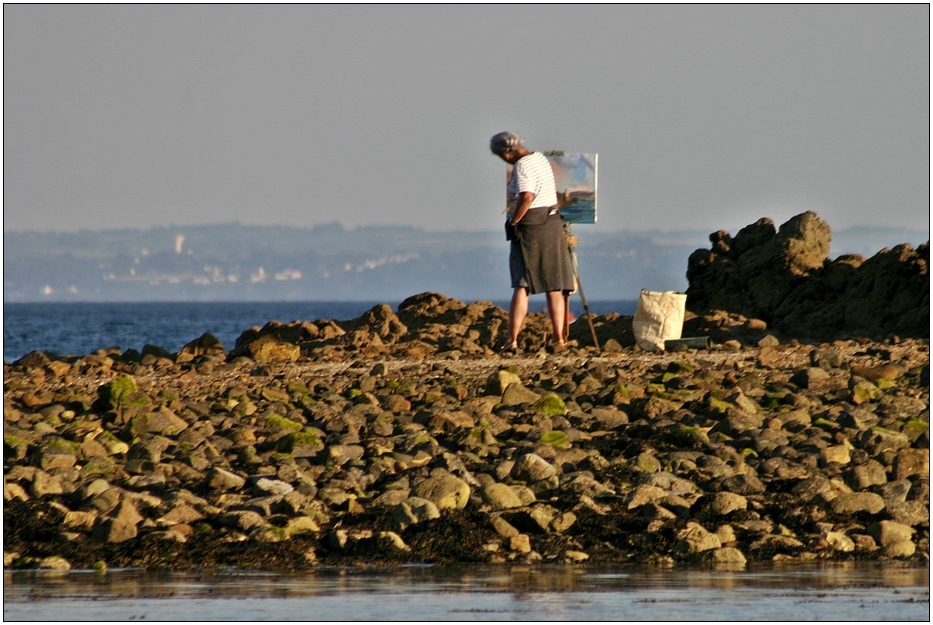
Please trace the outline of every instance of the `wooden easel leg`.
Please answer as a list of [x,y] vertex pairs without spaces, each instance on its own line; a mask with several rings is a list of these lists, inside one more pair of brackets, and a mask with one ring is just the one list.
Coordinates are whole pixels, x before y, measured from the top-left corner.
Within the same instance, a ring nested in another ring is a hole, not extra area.
[[564,308],[565,314],[563,332],[562,342],[569,342],[570,309],[570,297],[568,293],[564,293]]

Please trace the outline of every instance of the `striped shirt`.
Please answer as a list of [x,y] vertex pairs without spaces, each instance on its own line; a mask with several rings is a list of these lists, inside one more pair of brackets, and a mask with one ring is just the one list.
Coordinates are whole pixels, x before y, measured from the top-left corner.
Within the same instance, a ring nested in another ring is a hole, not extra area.
[[557,198],[554,177],[550,163],[544,155],[537,151],[518,160],[513,169],[508,186],[508,199],[513,206],[517,206],[519,193],[530,192],[536,195],[529,208],[552,207],[557,205]]

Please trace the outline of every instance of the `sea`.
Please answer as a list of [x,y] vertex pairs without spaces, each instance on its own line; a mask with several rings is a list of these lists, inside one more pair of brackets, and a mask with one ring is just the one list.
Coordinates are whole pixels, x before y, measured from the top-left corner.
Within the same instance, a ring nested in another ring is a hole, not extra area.
[[3,611],[4,621],[296,621],[678,621],[782,621],[912,621],[929,622],[929,568],[875,562],[819,564],[755,565],[741,570],[641,567],[606,569],[569,565],[442,567],[420,565],[369,569],[351,568],[318,569],[306,572],[262,572],[228,569],[175,572],[132,570],[45,572],[30,571],[4,572]]
[[[147,343],[174,352],[209,331],[228,349],[232,349],[239,335],[254,326],[260,327],[273,320],[281,322],[327,320],[343,321],[356,318],[380,303],[387,303],[396,311],[400,302],[345,301],[341,302],[182,302],[120,303],[6,303],[3,307],[3,359],[10,364],[34,349],[63,356],[84,356],[103,348],[118,347],[123,351],[130,349],[141,350]],[[637,306],[637,301],[587,301],[587,310],[597,315],[615,312],[624,315],[633,315]],[[530,312],[541,312],[545,304],[544,296],[531,296],[529,307]],[[584,312],[581,298],[571,297],[571,311],[578,319]],[[509,301],[493,301],[507,311]]]

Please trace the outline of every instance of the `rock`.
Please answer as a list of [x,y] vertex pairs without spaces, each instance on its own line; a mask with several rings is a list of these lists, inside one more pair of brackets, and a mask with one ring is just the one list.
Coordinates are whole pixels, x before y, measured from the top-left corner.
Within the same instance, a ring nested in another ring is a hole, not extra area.
[[502,403],[507,406],[515,406],[531,404],[535,404],[540,398],[538,394],[526,388],[521,383],[509,385],[505,390],[502,396]]
[[179,503],[167,513],[157,520],[158,522],[166,525],[189,524],[204,518],[204,515],[194,508],[184,503]]
[[255,528],[250,532],[249,537],[252,541],[263,543],[277,543],[290,540],[292,535],[284,528],[264,525]]
[[315,520],[307,516],[300,516],[289,519],[285,528],[288,533],[292,535],[315,534],[320,531],[320,527]]
[[737,510],[745,510],[748,504],[746,498],[735,493],[722,491],[714,494],[710,497],[706,506],[707,512],[719,516],[723,516],[731,513]]
[[531,552],[530,538],[524,534],[518,534],[509,538],[509,546],[512,551],[516,551],[520,553],[527,553]]
[[493,395],[503,396],[508,387],[514,385],[523,386],[522,380],[518,374],[507,370],[499,370],[487,379],[487,390]]
[[97,540],[104,542],[117,543],[126,541],[135,538],[138,534],[137,524],[118,518],[98,518],[93,529],[92,536]]
[[847,474],[854,490],[863,490],[873,486],[885,484],[887,481],[887,476],[883,466],[875,460],[869,459],[864,463],[851,468]]
[[351,461],[361,459],[365,454],[365,450],[362,446],[356,445],[332,445],[326,448],[327,457],[329,462],[339,466]]
[[844,445],[838,445],[834,446],[829,446],[821,450],[821,458],[824,464],[836,463],[834,464],[844,465],[850,463],[850,457],[848,448]]
[[521,507],[525,504],[512,487],[501,483],[492,483],[480,489],[480,494],[483,500],[496,510],[500,510]]
[[436,505],[439,510],[448,509],[455,510],[464,508],[469,500],[471,489],[464,481],[442,470],[415,486],[413,490],[415,496],[430,501]]
[[135,437],[146,433],[159,434],[166,436],[176,436],[188,427],[188,423],[178,417],[175,413],[164,407],[159,410],[143,414],[131,420],[127,430],[130,437]]
[[267,495],[286,495],[294,491],[294,487],[289,484],[279,480],[274,480],[266,478],[259,478],[253,486],[254,493],[260,496]]
[[912,490],[912,485],[910,481],[906,479],[902,479],[889,482],[875,489],[882,497],[888,506],[897,503],[906,502],[908,494]]
[[43,451],[38,453],[38,462],[43,471],[48,471],[60,468],[68,468],[74,466],[77,461],[77,457],[73,454]]
[[595,418],[602,430],[612,430],[629,423],[628,415],[624,412],[615,408],[605,408],[600,407],[594,408],[590,411],[591,416]]
[[69,561],[59,556],[51,556],[40,559],[38,563],[38,569],[57,570],[70,570],[72,567]]
[[135,526],[139,525],[145,518],[139,513],[133,503],[126,499],[123,499],[116,509],[110,512],[109,518],[128,524]]
[[27,368],[40,368],[48,366],[51,362],[48,356],[44,353],[40,351],[35,350],[28,353],[21,358],[13,362],[13,366]]
[[722,547],[704,551],[704,560],[708,562],[718,564],[737,565],[744,566],[746,563],[746,559],[742,552],[738,549],[733,547]]
[[246,532],[258,527],[264,526],[266,522],[262,515],[254,511],[244,510],[236,510],[224,513],[218,516],[217,520],[220,524]]
[[838,514],[852,514],[860,512],[867,512],[870,514],[876,514],[885,508],[885,503],[881,496],[870,492],[857,492],[859,493],[842,494],[832,500],[831,505],[834,512]]
[[818,367],[828,371],[842,366],[844,359],[842,352],[834,348],[819,348],[811,351],[810,356],[811,363],[814,367]]
[[764,337],[758,341],[757,345],[761,348],[772,348],[776,346],[780,345],[780,340],[774,336],[769,334]]
[[15,499],[18,499],[22,501],[28,501],[30,498],[28,494],[23,487],[15,483],[4,483],[4,501],[11,501]]
[[901,524],[914,527],[921,526],[928,526],[930,517],[928,506],[918,501],[904,501],[906,502],[896,503],[890,505],[886,504],[886,509],[892,520]]
[[865,379],[871,382],[876,382],[881,379],[894,380],[898,378],[900,373],[897,367],[892,364],[886,364],[875,367],[870,367],[854,365],[850,368],[853,374],[857,376]]
[[492,514],[489,518],[491,524],[499,536],[506,538],[510,538],[519,534],[519,530],[512,525],[498,514]]
[[757,477],[747,474],[737,474],[722,480],[722,489],[742,495],[755,495],[763,493],[767,490],[764,485]]
[[556,475],[558,469],[536,454],[530,453],[518,458],[510,474],[515,479],[527,483],[534,483],[542,481]]
[[564,561],[568,563],[579,563],[587,561],[591,557],[584,552],[572,550],[568,550],[564,552]]
[[299,346],[288,342],[281,341],[270,335],[265,335],[234,350],[231,355],[236,356],[245,355],[258,362],[295,361],[299,359],[301,351]]
[[440,518],[440,512],[437,506],[429,500],[418,497],[410,497],[392,509],[389,516],[396,528],[401,531],[412,525],[435,519]]
[[626,508],[629,510],[634,510],[644,505],[660,500],[667,495],[667,491],[657,486],[643,484],[638,486],[629,493],[626,502]]
[[688,300],[692,311],[724,310],[747,317],[760,317],[782,332],[805,336],[826,336],[843,332],[860,332],[878,336],[901,331],[914,336],[928,336],[928,244],[920,245],[916,251],[907,244],[883,250],[868,260],[856,255],[844,255],[828,261],[831,233],[828,225],[810,211],[793,217],[776,232],[772,221],[764,219],[743,228],[733,239],[723,232],[710,235],[712,250],[698,249],[688,259]]
[[871,456],[876,456],[880,453],[887,451],[896,451],[909,446],[910,442],[907,436],[902,433],[892,431],[877,426],[865,431],[861,438],[861,445]]
[[204,333],[202,336],[186,344],[179,353],[179,356],[184,355],[189,358],[183,359],[179,359],[179,363],[191,360],[201,355],[218,356],[224,354],[224,347],[216,337],[209,333]]
[[213,489],[224,490],[238,490],[244,486],[247,480],[227,470],[214,466],[209,477],[208,486]]
[[871,536],[883,547],[899,542],[911,539],[916,530],[908,526],[893,521],[883,520],[869,526],[868,531]]
[[831,531],[826,533],[825,538],[828,544],[836,551],[847,553],[855,550],[855,545],[854,541],[842,532],[837,532]]
[[410,489],[391,489],[386,491],[371,502],[371,507],[382,507],[391,508],[399,504],[410,496]]
[[378,533],[376,536],[378,545],[385,550],[395,550],[405,552],[410,551],[410,548],[397,533],[390,531],[384,531]]
[[896,479],[903,479],[915,475],[929,478],[929,448],[917,449],[919,448],[908,448],[906,449],[900,449],[895,457],[893,466]]
[[892,543],[884,547],[885,555],[891,558],[908,558],[916,553],[916,545],[910,540],[904,540]]
[[846,381],[840,378],[833,377],[822,368],[811,367],[797,372],[791,377],[791,382],[802,388],[821,393],[842,389],[846,387]]
[[30,487],[30,492],[33,497],[41,497],[47,495],[56,495],[64,492],[62,485],[61,480],[58,476],[53,476],[48,474],[43,471],[37,471]]
[[382,405],[384,409],[394,413],[397,413],[411,410],[412,407],[411,402],[401,395],[395,394],[390,394],[383,399]]
[[709,532],[702,525],[692,521],[687,523],[686,527],[678,532],[676,536],[679,541],[678,545],[678,549],[683,552],[691,554],[695,554],[713,549],[720,549],[721,543],[717,535]]

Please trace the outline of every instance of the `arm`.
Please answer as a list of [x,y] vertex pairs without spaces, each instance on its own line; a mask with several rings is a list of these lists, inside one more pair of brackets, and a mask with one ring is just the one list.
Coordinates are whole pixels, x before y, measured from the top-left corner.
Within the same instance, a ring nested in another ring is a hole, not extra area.
[[517,225],[527,212],[529,209],[535,197],[535,194],[530,192],[521,192],[519,195],[519,199],[518,204],[513,213],[510,223],[513,226]]

